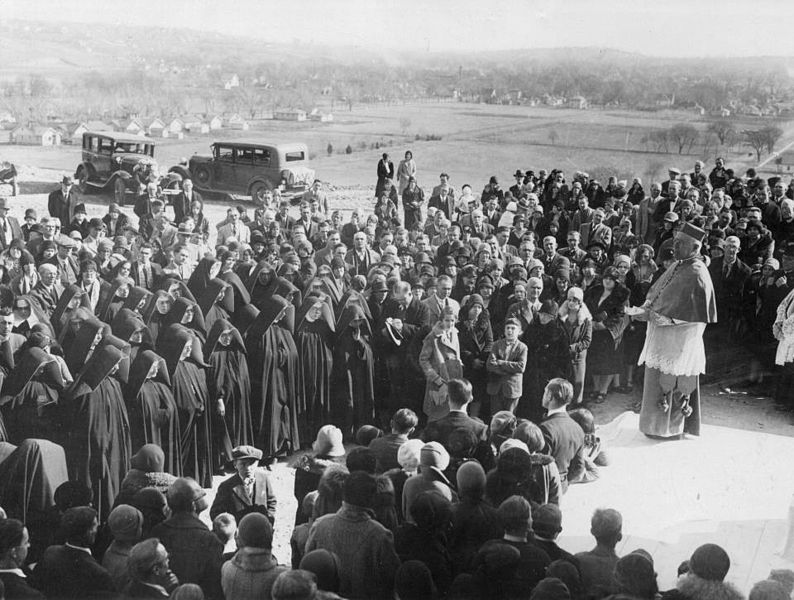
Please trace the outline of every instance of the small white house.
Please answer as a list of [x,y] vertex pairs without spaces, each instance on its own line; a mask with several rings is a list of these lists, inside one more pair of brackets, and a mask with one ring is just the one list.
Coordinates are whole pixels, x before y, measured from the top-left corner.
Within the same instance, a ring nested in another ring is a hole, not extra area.
[[134,134],[138,134],[142,133],[144,128],[142,122],[137,118],[132,118],[127,120],[122,121],[121,124],[120,130],[129,133]]
[[251,127],[248,122],[238,114],[233,114],[227,121],[227,128],[235,130],[247,130]]
[[299,121],[307,121],[307,115],[305,111],[300,109],[294,108],[288,108],[286,109],[278,109],[274,111],[274,117],[276,120]]
[[180,117],[175,117],[168,123],[167,128],[169,131],[169,133],[176,134],[181,133],[185,127],[184,121]]
[[55,128],[44,126],[21,126],[11,132],[11,142],[20,145],[49,146],[61,145],[61,135]]
[[221,117],[217,115],[215,115],[210,118],[208,122],[210,131],[212,131],[221,129],[223,126],[223,121]]
[[147,134],[151,137],[168,137],[168,130],[165,123],[159,118],[154,118],[149,124],[146,129]]

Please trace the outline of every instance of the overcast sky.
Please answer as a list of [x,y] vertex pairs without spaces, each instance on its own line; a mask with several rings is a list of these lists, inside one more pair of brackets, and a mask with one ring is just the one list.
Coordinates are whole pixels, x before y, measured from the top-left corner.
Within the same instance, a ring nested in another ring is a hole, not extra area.
[[603,46],[655,56],[747,56],[770,55],[794,57],[794,3],[790,0],[361,0],[139,0],[117,3],[106,0],[0,0],[0,10],[10,18],[83,22],[89,21],[141,25],[154,23],[251,36],[274,42],[302,41],[323,44],[394,48],[407,47],[419,50],[473,50],[583,46]]

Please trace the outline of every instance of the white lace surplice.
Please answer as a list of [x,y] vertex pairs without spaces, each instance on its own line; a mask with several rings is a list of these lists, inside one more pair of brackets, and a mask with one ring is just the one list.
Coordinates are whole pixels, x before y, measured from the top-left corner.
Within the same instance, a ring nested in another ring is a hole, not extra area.
[[706,327],[706,323],[695,322],[664,326],[657,325],[649,320],[644,347],[638,361],[639,366],[644,364],[648,367],[655,368],[670,375],[683,376],[699,375],[705,373],[706,360],[703,336]]

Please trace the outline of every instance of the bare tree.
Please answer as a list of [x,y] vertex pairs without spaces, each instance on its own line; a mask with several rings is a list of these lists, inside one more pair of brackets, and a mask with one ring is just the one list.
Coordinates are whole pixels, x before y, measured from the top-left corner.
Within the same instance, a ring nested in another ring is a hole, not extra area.
[[678,154],[682,154],[684,149],[687,148],[687,152],[691,151],[692,147],[699,137],[699,132],[694,126],[688,123],[677,123],[671,127],[669,131],[671,140],[678,146]]
[[658,129],[660,130],[655,130],[648,134],[649,141],[653,144],[657,152],[662,152],[669,153],[669,139],[670,141],[669,131],[665,129]]
[[728,119],[718,119],[720,120],[710,122],[706,130],[710,133],[714,133],[719,141],[720,145],[725,145],[726,141],[730,139],[736,132],[734,125]]
[[766,147],[767,143],[766,135],[760,130],[745,130],[743,133],[745,139],[745,143],[751,147],[752,147],[756,154],[758,163],[760,161],[761,154]]
[[772,153],[775,146],[784,133],[780,127],[774,126],[767,126],[760,130],[764,138],[767,153]]

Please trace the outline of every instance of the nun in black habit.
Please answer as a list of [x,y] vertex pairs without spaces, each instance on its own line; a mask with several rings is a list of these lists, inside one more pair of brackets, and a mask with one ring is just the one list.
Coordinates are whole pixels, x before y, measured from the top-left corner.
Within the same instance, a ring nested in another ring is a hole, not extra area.
[[307,441],[313,439],[320,427],[330,422],[331,410],[331,376],[333,365],[333,350],[335,326],[330,297],[322,293],[312,294],[305,297],[297,316],[297,326],[294,338],[297,351],[300,370],[298,377],[297,420],[301,427],[300,434],[301,438]]
[[369,320],[363,308],[357,303],[350,303],[342,312],[336,328],[336,342],[334,346],[333,361],[332,386],[334,398],[334,421],[339,423],[346,437],[351,437],[356,430],[363,425],[375,423],[374,396],[374,375],[375,363],[372,348],[372,333]]
[[165,291],[159,290],[152,297],[148,306],[144,309],[143,316],[143,320],[149,330],[150,334],[152,340],[157,340],[159,336],[159,332],[163,327],[163,323],[166,316],[173,306],[174,299]]
[[217,409],[210,403],[206,375],[207,366],[203,359],[200,342],[191,330],[180,324],[173,324],[161,332],[158,351],[165,361],[167,365],[177,409],[181,438],[182,472],[183,476],[193,477],[201,486],[207,488],[211,487],[214,472],[211,423],[213,412]]
[[178,297],[174,302],[167,314],[163,317],[156,344],[159,347],[161,343],[161,338],[170,325],[175,324],[179,324],[190,330],[203,345],[206,338],[207,331],[203,315],[200,308],[196,302],[183,297]]
[[98,512],[100,521],[104,521],[112,508],[122,481],[130,466],[131,446],[129,422],[120,382],[117,376],[124,357],[121,350],[110,344],[100,344],[92,355],[85,368],[76,378],[68,393],[68,410],[70,414],[69,442],[66,448],[71,479],[82,482],[93,490],[94,506]]
[[[67,384],[56,358],[38,345],[32,345],[21,353],[15,369],[3,386],[0,402],[4,419],[11,441],[18,443],[29,438],[43,438],[59,444],[64,444],[60,396]],[[31,334],[35,338],[41,338],[42,344],[45,340],[41,334]]]
[[117,337],[130,345],[130,363],[134,363],[135,360],[140,353],[146,350],[153,350],[154,345],[150,330],[145,324],[141,316],[132,310],[124,307],[116,316],[111,325],[112,333]]
[[209,397],[218,401],[225,426],[230,438],[230,446],[253,445],[254,439],[251,412],[251,383],[246,350],[241,333],[224,318],[214,322],[209,334],[207,343],[204,348],[204,360],[209,366],[208,384],[209,388]]
[[182,472],[181,435],[176,403],[171,387],[171,382],[165,361],[153,351],[148,349],[142,351],[132,364],[129,381],[125,388],[125,398],[130,421],[132,444],[132,448],[139,448],[146,444],[155,444],[162,449],[164,456],[164,471],[180,478]]
[[205,326],[207,331],[211,329],[213,324],[220,319],[229,320],[234,312],[234,297],[232,287],[219,279],[216,278],[209,281],[202,293],[198,297],[198,304],[204,317]]
[[300,442],[297,419],[296,404],[298,389],[298,354],[292,335],[294,316],[292,305],[281,296],[275,295],[263,302],[261,311],[247,331],[245,338],[251,372],[252,392],[252,413],[255,445],[262,450],[267,457],[275,457],[280,453],[292,451],[300,447]]

